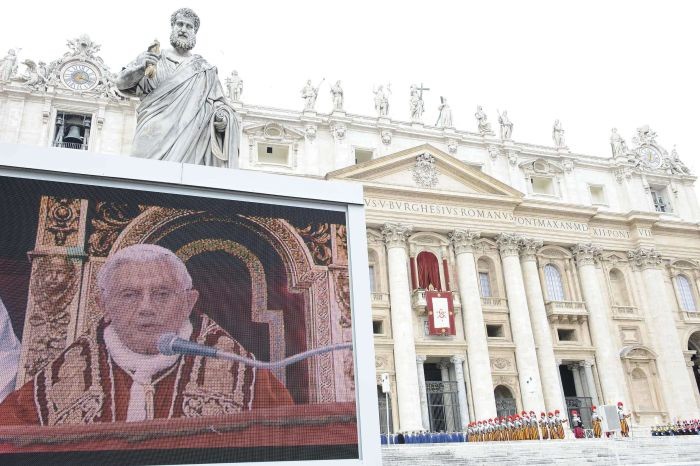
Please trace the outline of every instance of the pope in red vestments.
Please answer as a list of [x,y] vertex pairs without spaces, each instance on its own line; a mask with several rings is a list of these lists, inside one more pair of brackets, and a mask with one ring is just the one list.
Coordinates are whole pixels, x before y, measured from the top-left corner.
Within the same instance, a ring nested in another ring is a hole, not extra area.
[[290,394],[271,372],[234,362],[196,356],[168,356],[157,353],[158,336],[167,333],[176,333],[182,338],[250,358],[255,357],[208,317],[189,319],[198,294],[184,265],[171,251],[156,245],[136,245],[122,249],[107,260],[98,273],[98,304],[106,317],[80,337],[22,387],[8,396],[0,405],[0,425],[56,425],[122,421],[131,422],[168,418],[188,418],[236,413],[253,409],[294,404]]

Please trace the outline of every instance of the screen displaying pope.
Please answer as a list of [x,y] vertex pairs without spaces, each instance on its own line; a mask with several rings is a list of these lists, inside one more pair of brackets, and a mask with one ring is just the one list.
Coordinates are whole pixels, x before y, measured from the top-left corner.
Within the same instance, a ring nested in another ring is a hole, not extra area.
[[158,352],[158,339],[163,334],[174,333],[187,340],[249,358],[255,357],[212,320],[205,316],[196,316],[192,311],[199,295],[183,262],[170,250],[156,245],[140,244],[122,249],[110,256],[100,269],[97,278],[98,293],[97,303],[104,316],[87,333],[79,337],[55,359],[0,404],[0,423],[7,425],[57,425],[123,421],[130,422],[169,418],[188,418],[236,413],[253,409],[293,404],[289,393],[270,371],[225,360],[195,356],[163,355]]

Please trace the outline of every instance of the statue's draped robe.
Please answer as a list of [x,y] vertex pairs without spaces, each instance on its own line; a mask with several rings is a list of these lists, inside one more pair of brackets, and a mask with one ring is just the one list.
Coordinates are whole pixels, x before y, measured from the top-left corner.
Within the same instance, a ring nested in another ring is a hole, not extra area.
[[[130,374],[114,362],[103,339],[106,325],[103,321],[89,332],[79,338],[21,388],[8,396],[0,405],[0,425],[56,425],[127,421],[130,392],[133,381]],[[294,404],[287,390],[269,371],[257,369],[234,362],[193,356],[180,356],[176,363],[153,376],[153,419],[188,418],[236,413],[253,409],[289,405]],[[210,319],[205,317],[195,322],[191,341],[250,358],[254,357]]]
[[[217,69],[198,55],[192,55],[179,64],[167,58],[167,54],[163,52],[156,66],[156,74],[154,78],[143,77],[132,89],[120,89],[126,94],[141,97],[141,103],[137,110],[137,122],[132,149],[132,156],[154,159],[226,167],[237,167],[240,135],[238,121],[232,108],[226,103],[222,87],[218,79]],[[213,127],[216,111],[228,115],[228,123],[224,132],[219,132]],[[137,65],[132,63],[130,68]]]

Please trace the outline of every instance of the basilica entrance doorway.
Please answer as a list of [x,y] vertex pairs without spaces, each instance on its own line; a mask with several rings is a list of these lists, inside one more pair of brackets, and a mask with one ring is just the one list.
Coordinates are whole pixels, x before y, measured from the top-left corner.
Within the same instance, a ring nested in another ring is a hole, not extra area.
[[571,422],[572,412],[577,411],[586,429],[591,429],[591,423],[592,407],[594,403],[595,388],[593,387],[592,375],[586,376],[586,362],[572,362],[567,364],[563,364],[559,366],[560,374],[566,405],[565,410],[570,423]]
[[[698,391],[696,394],[696,399],[700,398],[699,393],[700,395],[700,330],[692,334],[689,339],[688,344],[688,350],[693,350],[697,352],[690,358],[693,363],[692,369],[694,378]],[[700,399],[698,401],[700,404]]]
[[510,389],[500,384],[499,386],[495,387],[494,391],[497,413],[497,417],[505,417],[517,414],[517,408],[516,401]]
[[428,407],[429,421],[429,426],[431,431],[436,432],[442,431],[449,432],[461,430],[458,395],[458,386],[456,381],[450,380],[450,373],[446,363],[436,364],[426,363],[424,366],[425,373],[426,395]]

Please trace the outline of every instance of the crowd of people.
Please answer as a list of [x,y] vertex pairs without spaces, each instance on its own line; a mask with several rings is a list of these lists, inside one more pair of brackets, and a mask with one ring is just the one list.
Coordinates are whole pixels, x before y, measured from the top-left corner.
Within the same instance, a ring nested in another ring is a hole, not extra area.
[[[558,409],[553,412],[541,412],[539,419],[534,411],[522,411],[520,415],[511,415],[470,422],[465,432],[434,432],[418,431],[395,434],[382,434],[381,444],[392,444],[466,442],[512,441],[525,440],[549,440],[564,439],[566,434],[564,424],[569,423],[569,419],[562,416]],[[690,421],[683,421],[665,426],[656,426],[652,430],[652,435],[679,435],[700,434],[700,419]],[[620,435],[628,438],[630,430],[629,422],[630,414],[624,411],[623,402],[617,402],[617,413],[620,423]],[[572,410],[570,427],[575,438],[586,438],[585,429],[581,418],[576,410]],[[594,438],[600,438],[604,435],[602,418],[597,412],[596,406],[591,406],[591,425]],[[615,432],[605,432],[606,437],[612,436]]]
[[651,429],[652,436],[665,436],[688,435],[700,435],[700,420],[696,419],[690,420],[678,420],[674,423],[662,424],[653,426]]
[[487,441],[502,441],[563,439],[565,436],[564,423],[568,422],[567,418],[562,418],[559,410],[545,414],[543,411],[538,419],[534,410],[528,413],[524,411],[519,415],[514,415],[473,422],[468,426],[467,433],[470,441],[482,442]]

